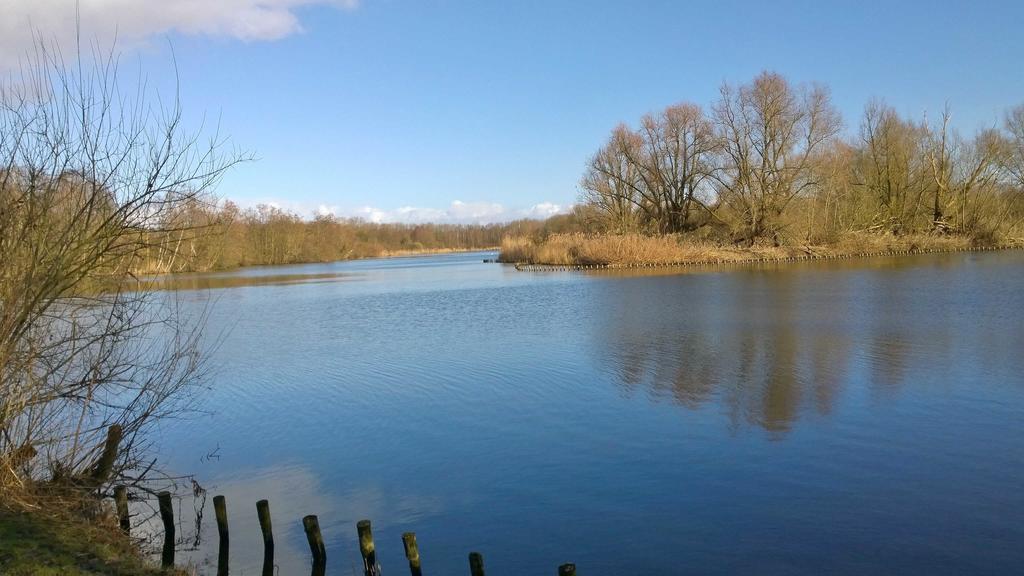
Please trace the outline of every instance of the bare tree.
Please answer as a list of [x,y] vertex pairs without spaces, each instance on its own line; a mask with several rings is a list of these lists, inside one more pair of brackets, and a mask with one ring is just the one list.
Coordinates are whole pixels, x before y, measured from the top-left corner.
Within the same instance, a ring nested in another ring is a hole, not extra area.
[[[1019,232],[1019,228],[1024,222],[1024,103],[1008,111],[1004,119],[1004,127],[1006,135],[1003,152],[1000,160],[1002,169],[1007,179],[1007,190],[1005,195],[1005,205],[1000,214],[999,223],[1000,228],[1005,228]],[[1006,220],[1010,220],[1010,224],[1006,224]]]
[[639,168],[646,186],[646,198],[657,210],[657,216],[662,232],[679,232],[694,228],[698,211],[706,214],[713,194],[710,188],[710,180],[715,167],[714,155],[718,150],[718,143],[712,123],[707,119],[698,105],[684,103],[671,106],[656,116],[648,115],[642,120],[640,132],[643,143],[642,157],[632,159]]
[[1003,160],[1003,166],[1017,188],[1024,189],[1024,103],[1008,111],[1004,120],[1004,127],[1008,137],[1007,148]]
[[608,141],[591,159],[581,182],[583,192],[583,200],[598,210],[604,221],[604,228],[620,233],[636,231],[643,221],[651,219],[650,208],[643,200],[643,185],[638,168],[629,158],[639,154],[640,140],[624,125],[619,125],[612,133]]
[[231,166],[244,158],[236,153],[222,153],[225,142],[214,130],[185,131],[177,98],[167,107],[149,97],[142,83],[122,83],[113,52],[80,56],[67,66],[58,51],[40,45],[20,74],[0,83],[0,469],[9,488],[46,474],[65,479],[82,478],[94,465],[106,426],[119,423],[125,437],[115,467],[120,471],[138,469],[149,425],[186,407],[203,374],[202,317],[183,315],[168,296],[133,290],[131,272],[145,253],[172,239],[191,234],[192,226],[169,216],[209,193]]
[[804,244],[825,244],[837,241],[840,235],[851,231],[860,220],[863,211],[864,195],[859,193],[851,178],[857,159],[858,150],[851,144],[838,139],[820,151],[814,165],[816,185],[808,189],[810,198],[806,204],[806,223],[803,236]]
[[926,195],[929,190],[930,173],[925,156],[928,132],[926,127],[901,119],[893,109],[880,101],[872,101],[866,106],[860,130],[861,147],[854,168],[853,178],[874,208],[865,225],[869,230],[884,230],[898,235],[916,229],[918,218],[924,216]]
[[717,179],[719,199],[735,214],[737,221],[736,239],[750,243],[768,236],[776,243],[781,243],[782,222],[781,216],[792,201],[815,183],[812,167],[817,152],[836,136],[841,126],[840,117],[831,104],[829,92],[825,87],[794,88],[780,74],[765,72],[754,79],[752,83],[735,88],[725,84],[721,89],[721,97],[714,109],[714,117],[722,143],[723,157],[722,170]]
[[608,142],[592,159],[581,183],[585,200],[603,212],[616,230],[627,231],[643,227],[661,233],[674,233],[693,229],[710,214],[709,204],[714,197],[710,182],[714,170],[718,141],[712,125],[698,105],[684,103],[671,106],[656,115],[645,115],[637,132],[622,124],[614,130]]
[[938,232],[969,233],[977,231],[982,224],[981,219],[986,212],[995,196],[993,189],[999,182],[1007,143],[995,129],[989,129],[979,132],[972,141],[966,141],[955,131],[950,128],[951,113],[947,106],[939,126],[931,130],[927,153],[932,179],[932,229]]
[[591,158],[581,182],[587,214],[597,214],[601,230],[619,232],[674,233],[694,231],[709,224],[729,224],[734,242],[752,244],[766,239],[778,245],[800,238],[805,244],[839,242],[841,234],[869,232],[902,235],[943,232],[990,244],[1015,238],[1024,220],[1024,104],[1007,112],[1002,130],[981,130],[971,139],[964,139],[951,128],[948,108],[937,126],[904,119],[880,100],[867,104],[857,139],[847,141],[837,137],[842,122],[831,103],[828,90],[820,86],[794,87],[778,74],[766,72],[739,88],[725,84],[709,119],[696,104],[678,104],[644,117],[636,130],[620,124],[603,147]]
[[950,190],[953,178],[953,166],[957,141],[956,135],[951,133],[949,126],[950,114],[948,106],[942,116],[941,127],[929,135],[930,141],[927,152],[927,157],[930,165],[933,182],[932,193],[932,227],[938,231],[949,227],[944,220],[943,199],[951,196]]

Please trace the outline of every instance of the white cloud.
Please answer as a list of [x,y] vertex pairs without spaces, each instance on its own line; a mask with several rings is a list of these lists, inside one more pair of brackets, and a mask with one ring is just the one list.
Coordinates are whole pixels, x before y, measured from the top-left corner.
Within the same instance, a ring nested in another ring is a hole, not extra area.
[[531,218],[544,219],[559,214],[568,212],[573,206],[560,205],[549,202],[544,202],[542,203],[536,204],[525,211],[525,217]]
[[335,214],[339,211],[337,206],[331,206],[323,204],[319,204],[313,213],[317,216],[326,216]]
[[525,208],[509,208],[499,203],[479,201],[475,202],[454,201],[446,208],[403,206],[390,210],[368,205],[354,208],[345,208],[324,203],[314,204],[275,199],[256,199],[235,202],[242,207],[248,208],[263,204],[295,213],[303,217],[310,218],[317,215],[333,215],[344,218],[360,218],[370,222],[383,223],[392,222],[416,224],[425,223],[488,224],[526,218],[543,219],[570,211],[573,205],[562,205],[549,202],[544,202]]
[[228,37],[248,41],[275,40],[301,31],[302,27],[296,14],[296,9],[313,5],[331,5],[348,9],[356,8],[360,0],[79,0],[77,10],[75,0],[4,0],[0,9],[0,69],[16,66],[20,58],[31,51],[37,35],[47,42],[56,42],[67,55],[74,49],[79,22],[82,37],[85,42],[97,42],[101,48],[109,48],[116,36],[119,47],[138,45],[155,36],[171,32],[186,34]]
[[511,209],[499,203],[487,202],[467,202],[455,200],[445,209],[424,207],[404,206],[391,211],[369,206],[365,206],[354,211],[334,211],[335,215],[344,217],[351,216],[359,217],[374,222],[433,223],[485,224],[504,222],[524,218],[542,219],[567,211],[572,207],[548,202],[540,203],[525,209]]

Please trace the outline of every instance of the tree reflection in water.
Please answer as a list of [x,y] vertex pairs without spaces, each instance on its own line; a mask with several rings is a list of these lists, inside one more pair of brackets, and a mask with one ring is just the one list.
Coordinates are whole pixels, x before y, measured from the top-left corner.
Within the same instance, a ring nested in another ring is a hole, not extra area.
[[[600,361],[629,395],[644,391],[657,401],[670,401],[692,410],[718,406],[735,429],[745,424],[760,426],[774,439],[783,439],[802,417],[830,415],[845,396],[864,392],[877,402],[889,402],[909,379],[926,381],[930,371],[940,369],[956,347],[968,346],[975,356],[991,345],[982,333],[953,335],[947,315],[961,313],[972,297],[969,291],[956,296],[965,302],[950,302],[950,292],[926,282],[930,272],[940,273],[951,264],[937,257],[922,268],[921,260],[882,259],[876,262],[838,263],[832,266],[778,266],[714,273],[656,275],[631,287],[629,300],[614,299],[625,291],[615,290],[597,304],[604,312],[597,334]],[[909,289],[902,269],[910,264],[921,278],[920,289]]]

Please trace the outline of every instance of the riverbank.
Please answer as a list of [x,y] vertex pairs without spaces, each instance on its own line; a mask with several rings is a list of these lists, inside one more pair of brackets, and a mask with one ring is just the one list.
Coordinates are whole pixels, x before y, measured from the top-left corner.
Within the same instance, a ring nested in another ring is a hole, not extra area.
[[185,576],[185,571],[164,571],[154,566],[138,543],[122,532],[107,507],[88,494],[39,494],[21,505],[14,505],[8,502],[0,505],[0,574],[7,576],[87,576],[110,575],[137,576]]
[[499,261],[521,265],[565,267],[596,267],[619,268],[685,265],[713,263],[733,263],[819,259],[861,256],[874,254],[955,251],[1024,244],[1019,238],[1004,243],[982,242],[968,237],[956,236],[911,235],[901,236],[856,233],[847,235],[834,244],[822,245],[780,246],[757,245],[749,247],[718,244],[706,241],[696,241],[677,235],[660,236],[626,235],[593,235],[575,234],[553,235],[538,243],[523,237],[510,237],[503,240]]
[[486,246],[488,247],[470,248],[448,248],[430,249],[408,250],[386,250],[375,256],[369,256],[354,258],[354,260],[361,260],[379,258],[396,258],[435,255],[469,253],[473,252],[496,251],[500,250],[500,246]]
[[500,251],[500,246],[491,245],[482,247],[413,249],[389,250],[385,249],[369,254],[351,255],[334,259],[297,259],[284,262],[265,263],[259,262],[249,262],[233,266],[204,269],[182,269],[171,271],[162,268],[149,266],[141,266],[132,270],[133,275],[141,277],[154,276],[219,272],[229,272],[249,268],[261,267],[288,266],[308,264],[323,264],[363,260],[400,258],[421,256],[492,251]]

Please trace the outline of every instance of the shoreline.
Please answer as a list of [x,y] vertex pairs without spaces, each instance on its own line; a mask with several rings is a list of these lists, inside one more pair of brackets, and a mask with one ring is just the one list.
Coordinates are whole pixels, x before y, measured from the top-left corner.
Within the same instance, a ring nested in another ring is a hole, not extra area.
[[138,538],[130,536],[118,527],[107,502],[90,494],[34,495],[32,506],[0,505],[0,572],[13,575],[58,574],[70,576],[96,576],[114,574],[138,576],[185,576],[191,573],[185,566],[163,569],[153,562],[149,553]]
[[410,250],[388,251],[381,255],[361,257],[345,260],[338,260],[334,262],[376,259],[384,259],[405,258],[428,255],[437,255],[478,252],[495,251],[499,251],[501,246],[489,246],[491,247],[473,248],[446,248],[423,250]]
[[500,246],[490,246],[488,247],[466,248],[444,248],[417,250],[386,251],[382,254],[323,261],[313,260],[282,263],[250,264],[228,268],[221,268],[198,271],[173,271],[169,272],[147,271],[138,270],[133,272],[137,277],[153,277],[187,275],[227,273],[247,269],[281,267],[315,264],[329,264],[341,262],[350,262],[377,259],[391,259],[408,258],[420,256],[492,251],[496,252],[500,250]]

